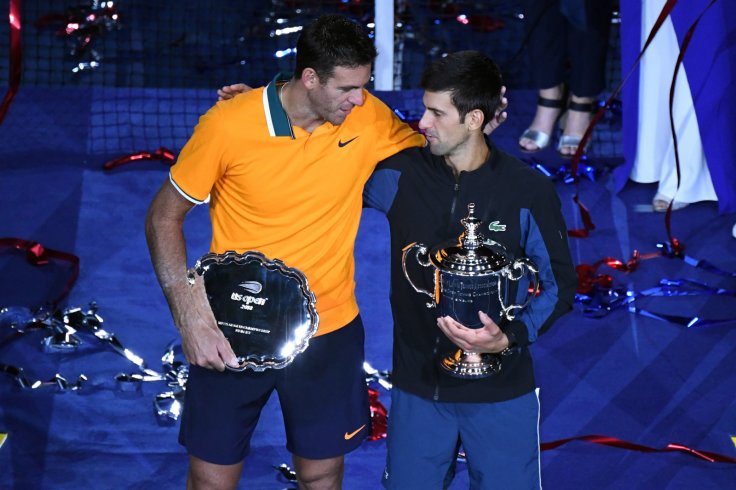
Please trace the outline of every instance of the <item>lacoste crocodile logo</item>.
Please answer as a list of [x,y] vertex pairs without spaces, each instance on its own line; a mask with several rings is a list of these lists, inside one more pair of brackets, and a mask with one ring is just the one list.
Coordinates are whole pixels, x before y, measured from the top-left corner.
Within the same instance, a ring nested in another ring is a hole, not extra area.
[[340,139],[338,142],[338,146],[341,148],[344,147],[356,139],[357,139],[358,136],[357,136],[353,138],[344,142],[343,143]]
[[494,221],[490,223],[488,227],[490,231],[495,232],[506,231],[506,225],[504,224],[500,224],[499,221]]
[[243,288],[247,291],[253,294],[257,294],[261,292],[263,288],[262,284],[256,281],[246,281],[238,285]]

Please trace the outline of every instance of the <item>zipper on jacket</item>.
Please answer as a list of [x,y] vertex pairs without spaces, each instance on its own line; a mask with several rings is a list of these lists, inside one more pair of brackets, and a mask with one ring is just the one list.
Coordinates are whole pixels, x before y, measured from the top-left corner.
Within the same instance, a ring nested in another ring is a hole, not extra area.
[[459,193],[460,186],[459,181],[456,181],[454,185],[454,190],[453,197],[451,205],[450,214],[450,221],[454,215],[455,210]]
[[452,191],[452,202],[450,205],[450,219],[447,224],[447,228],[448,234],[451,229],[454,224],[452,220],[455,215],[455,209],[457,206],[457,198],[460,194],[460,182],[457,180],[455,180],[455,186]]
[[[448,223],[448,230],[453,229],[453,219],[459,194],[460,187],[459,176],[456,176],[453,191],[453,196],[450,211],[450,219]],[[438,364],[435,361],[435,373],[436,377],[435,382],[435,387],[433,397],[433,401],[439,401],[439,377],[442,373],[440,372]],[[437,361],[438,348],[440,340],[440,334],[437,334],[433,351],[433,358]]]

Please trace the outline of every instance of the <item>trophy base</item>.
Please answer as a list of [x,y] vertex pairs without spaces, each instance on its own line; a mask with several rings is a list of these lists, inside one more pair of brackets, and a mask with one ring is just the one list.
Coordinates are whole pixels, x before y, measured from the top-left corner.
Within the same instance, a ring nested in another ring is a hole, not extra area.
[[457,378],[468,379],[476,379],[488,377],[497,373],[501,370],[501,361],[499,355],[484,353],[473,353],[457,350],[456,352],[443,358],[440,363],[443,369],[450,375]]

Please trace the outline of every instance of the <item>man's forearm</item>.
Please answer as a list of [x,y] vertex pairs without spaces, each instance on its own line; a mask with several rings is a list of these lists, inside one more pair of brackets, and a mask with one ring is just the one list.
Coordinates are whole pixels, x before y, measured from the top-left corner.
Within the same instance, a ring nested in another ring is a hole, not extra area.
[[223,371],[226,364],[237,367],[238,361],[228,341],[218,328],[213,314],[208,302],[201,276],[196,280],[194,287],[190,286],[187,276],[186,244],[183,234],[183,223],[186,215],[193,205],[181,196],[168,181],[163,186],[152,202],[146,217],[145,231],[150,254],[155,272],[168,303],[176,326],[180,333],[182,341],[182,348],[187,359],[192,365]]
[[145,230],[147,242],[152,263],[156,275],[167,301],[175,322],[181,317],[187,298],[190,294],[190,287],[187,280],[187,262],[186,247],[183,232],[183,221],[186,211],[172,209],[165,204],[172,199],[166,194],[172,191],[164,187],[155,198],[146,217]]
[[147,223],[146,230],[146,235],[151,259],[156,276],[168,303],[170,309],[175,320],[179,317],[182,300],[188,293],[188,284],[186,274],[186,250],[182,243],[184,239],[182,231],[168,230],[161,226],[150,228]]

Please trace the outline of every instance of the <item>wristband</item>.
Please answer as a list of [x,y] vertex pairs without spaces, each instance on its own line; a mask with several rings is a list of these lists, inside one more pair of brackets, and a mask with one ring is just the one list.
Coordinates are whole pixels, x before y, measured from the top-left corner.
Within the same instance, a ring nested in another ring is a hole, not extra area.
[[508,356],[512,354],[517,344],[516,337],[513,332],[507,331],[509,332],[504,332],[507,337],[508,341],[508,346],[503,350],[499,354],[503,356]]

